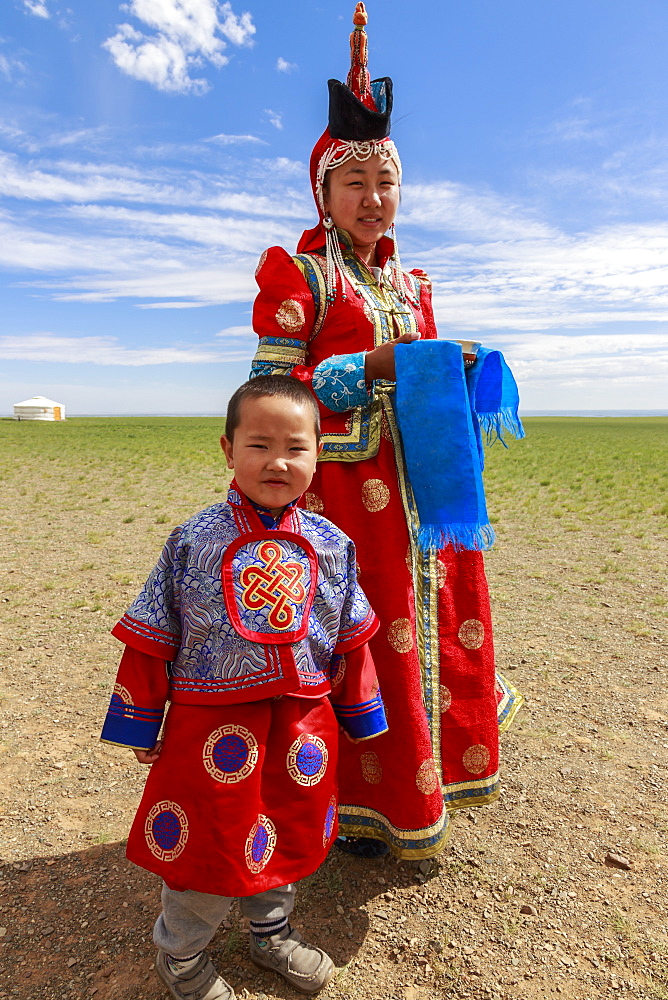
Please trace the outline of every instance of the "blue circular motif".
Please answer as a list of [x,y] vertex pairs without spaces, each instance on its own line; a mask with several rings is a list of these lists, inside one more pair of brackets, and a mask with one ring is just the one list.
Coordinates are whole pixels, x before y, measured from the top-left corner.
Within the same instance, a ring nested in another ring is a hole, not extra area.
[[325,825],[325,831],[327,839],[330,837],[332,832],[336,810],[334,805],[330,804],[330,805],[327,811]]
[[171,851],[178,845],[181,835],[182,830],[180,821],[176,814],[171,810],[166,810],[161,812],[153,819],[152,826],[152,830],[155,841],[159,847],[166,851]]
[[331,796],[326,813],[322,836],[323,840],[323,847],[327,848],[330,842],[336,821],[337,807],[336,796]]
[[249,730],[242,726],[229,724],[218,728],[210,734],[203,747],[203,763],[210,776],[218,782],[232,784],[243,780],[252,773],[258,761],[259,751],[257,740]]
[[234,734],[223,737],[216,742],[212,752],[212,757],[216,767],[227,773],[233,773],[239,771],[246,763],[250,752],[247,743],[239,736]]
[[326,745],[323,740],[313,734],[303,733],[290,746],[286,759],[288,772],[295,782],[304,787],[312,786],[318,784],[326,773],[329,755]]
[[261,824],[256,831],[253,840],[251,853],[253,860],[256,864],[261,862],[263,859],[267,848],[269,837],[266,828]]
[[301,774],[312,776],[319,772],[322,766],[323,760],[323,754],[319,747],[313,742],[310,741],[303,744],[296,756],[296,761],[297,767]]
[[269,862],[273,854],[277,842],[276,829],[270,818],[263,814],[259,814],[248,835],[245,847],[245,855],[246,863],[250,871],[256,874],[263,870]]

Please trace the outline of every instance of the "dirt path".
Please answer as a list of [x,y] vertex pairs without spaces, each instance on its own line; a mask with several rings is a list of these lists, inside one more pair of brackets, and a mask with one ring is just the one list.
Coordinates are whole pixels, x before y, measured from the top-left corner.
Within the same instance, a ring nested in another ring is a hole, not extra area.
[[[642,544],[632,523],[615,537],[619,572],[601,571],[611,539],[595,524],[571,534],[556,522],[539,530],[504,518],[498,546],[487,560],[494,601],[499,666],[527,696],[527,705],[503,743],[503,794],[493,807],[457,814],[449,849],[423,871],[395,861],[357,862],[334,853],[301,890],[295,923],[345,968],[322,996],[339,1000],[429,1000],[440,997],[668,998],[666,914],[668,910],[667,841],[668,694],[664,680],[668,656],[662,598],[668,543]],[[31,495],[22,494],[18,478],[5,484],[2,542],[4,574],[0,581],[1,646],[0,801],[3,859],[0,869],[0,998],[151,1000],[166,996],[154,978],[150,928],[158,907],[158,880],[124,861],[123,844],[144,773],[124,751],[97,742],[119,649],[107,630],[135,593],[169,526],[160,510],[196,509],[217,497],[194,504],[185,484],[167,499],[159,486],[144,489],[138,515],[126,524],[128,497],[103,481],[77,507],[45,504],[57,484],[35,465]],[[297,995],[249,964],[240,915],[233,911],[230,928],[214,941],[214,959],[243,999],[290,998]]]

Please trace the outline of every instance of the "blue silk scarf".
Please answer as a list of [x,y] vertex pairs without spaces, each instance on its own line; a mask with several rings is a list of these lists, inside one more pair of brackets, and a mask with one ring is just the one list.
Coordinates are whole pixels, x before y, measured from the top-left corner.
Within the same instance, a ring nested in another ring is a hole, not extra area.
[[465,373],[461,346],[455,342],[440,340],[421,340],[395,346],[396,378],[396,415],[402,438],[408,478],[416,503],[419,520],[418,543],[424,549],[452,544],[456,549],[488,550],[494,542],[494,532],[488,519],[482,475],[483,464],[482,431],[489,442],[498,439],[503,443],[503,429],[520,439],[524,433],[518,414],[519,396],[515,381],[500,352],[480,348],[474,366]]

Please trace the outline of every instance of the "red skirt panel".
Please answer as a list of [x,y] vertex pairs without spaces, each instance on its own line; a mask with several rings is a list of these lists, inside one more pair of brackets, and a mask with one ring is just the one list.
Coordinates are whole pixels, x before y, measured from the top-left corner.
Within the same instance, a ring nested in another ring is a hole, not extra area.
[[286,697],[230,706],[196,707],[171,704],[166,720],[164,740],[159,760],[152,765],[128,841],[127,856],[134,863],[161,876],[170,888],[230,896],[249,896],[302,879],[316,870],[324,859],[337,832],[337,799],[336,786],[338,727],[329,701]]
[[429,580],[411,547],[392,442],[384,434],[377,456],[358,462],[320,462],[304,502],[337,524],[355,542],[360,570],[359,581],[381,624],[370,644],[390,730],[367,744],[341,739],[339,769],[340,833],[375,836],[386,841],[397,855],[416,858],[438,853],[446,841],[448,820],[444,806],[480,803],[496,796],[498,788],[498,729],[494,661],[488,593],[481,553],[448,549],[441,552]]

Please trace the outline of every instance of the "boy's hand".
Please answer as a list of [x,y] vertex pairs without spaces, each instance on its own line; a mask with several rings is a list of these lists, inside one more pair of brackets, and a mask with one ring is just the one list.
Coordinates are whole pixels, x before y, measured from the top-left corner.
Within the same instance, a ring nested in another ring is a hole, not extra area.
[[418,333],[407,333],[400,336],[366,353],[365,358],[365,379],[369,381],[380,379],[395,381],[396,377],[394,355],[394,346],[397,344],[410,343],[420,338]]
[[137,749],[132,749],[138,761],[143,764],[152,764],[157,761],[161,751],[162,741],[158,740],[153,748],[149,750]]

